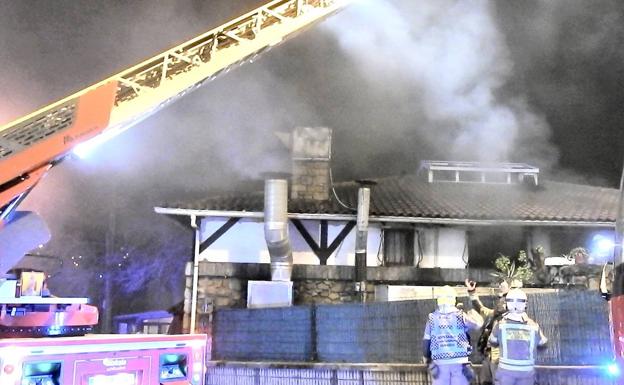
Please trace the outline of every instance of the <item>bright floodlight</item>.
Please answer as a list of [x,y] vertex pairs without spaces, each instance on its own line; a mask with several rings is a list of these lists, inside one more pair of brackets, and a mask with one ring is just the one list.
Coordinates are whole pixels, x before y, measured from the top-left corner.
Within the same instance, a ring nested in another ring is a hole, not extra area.
[[610,364],[606,366],[606,371],[609,376],[614,377],[618,377],[620,374],[620,369],[617,363],[610,363]]
[[614,244],[613,240],[609,236],[602,234],[596,234],[592,239],[593,246],[592,248],[593,254],[600,255],[607,255],[613,253]]
[[94,137],[87,141],[83,142],[79,144],[73,149],[73,153],[82,159],[86,159],[97,147],[125,131],[129,126],[120,126],[118,127],[110,128],[98,135]]

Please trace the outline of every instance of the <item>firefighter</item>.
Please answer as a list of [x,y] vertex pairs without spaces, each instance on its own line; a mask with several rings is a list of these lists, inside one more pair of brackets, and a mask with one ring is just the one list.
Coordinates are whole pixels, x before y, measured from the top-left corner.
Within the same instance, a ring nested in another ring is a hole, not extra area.
[[500,354],[498,367],[495,376],[495,385],[535,385],[535,372],[534,367],[537,348],[545,347],[547,340],[537,323],[527,316],[526,311],[527,295],[520,289],[511,289],[506,296],[506,304],[508,312],[504,314],[501,320],[495,325],[489,340],[492,346],[500,346]]
[[475,311],[468,315],[456,307],[456,294],[454,289],[449,286],[443,286],[436,295],[437,310],[429,314],[423,339],[423,351],[432,379],[432,385],[467,385],[474,377],[468,358],[471,351],[471,347],[467,335],[468,330],[478,330],[484,321]]
[[484,320],[484,322],[477,344],[477,349],[483,357],[482,365],[479,374],[480,385],[492,385],[494,380],[494,376],[498,359],[498,348],[490,346],[489,338],[495,323],[499,320],[506,311],[505,300],[505,296],[509,290],[509,286],[506,281],[502,281],[499,286],[498,299],[493,309],[486,307],[481,301],[479,297],[476,293],[476,282],[466,279],[465,282],[472,308],[478,312]]

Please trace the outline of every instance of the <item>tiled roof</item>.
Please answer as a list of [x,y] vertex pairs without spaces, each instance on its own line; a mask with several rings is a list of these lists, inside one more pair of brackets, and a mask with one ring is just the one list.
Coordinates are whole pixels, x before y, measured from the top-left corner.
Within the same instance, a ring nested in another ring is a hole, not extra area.
[[[618,189],[540,180],[539,186],[495,184],[439,182],[429,183],[416,175],[376,178],[377,185],[371,188],[370,216],[443,219],[570,222],[614,222],[616,217],[618,194]],[[181,204],[164,207],[191,210],[263,212],[263,192],[258,192],[214,197],[190,204]],[[342,214],[352,215],[355,211],[343,207],[332,197],[331,201],[321,203],[309,201],[289,200],[288,211],[292,214],[326,214],[331,215]],[[341,201],[352,208],[357,207],[357,194],[358,184],[354,182],[336,183],[336,192]]]

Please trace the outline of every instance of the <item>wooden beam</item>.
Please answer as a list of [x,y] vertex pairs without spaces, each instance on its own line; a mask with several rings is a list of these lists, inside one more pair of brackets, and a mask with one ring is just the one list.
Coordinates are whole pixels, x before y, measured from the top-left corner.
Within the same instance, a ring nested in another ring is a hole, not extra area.
[[328,221],[324,219],[320,221],[320,248],[323,249],[327,249],[328,228]]
[[303,225],[299,219],[290,219],[292,223],[293,223],[300,234],[318,258],[318,253],[320,249],[320,248],[316,242],[312,237],[307,230]]
[[355,226],[355,221],[349,221],[328,247],[327,245],[328,237],[328,220],[320,220],[320,244],[319,246],[303,225],[299,219],[290,219],[306,242],[318,258],[321,265],[326,265],[328,259]]
[[229,218],[225,223],[204,241],[201,243],[199,251],[200,253],[207,249],[211,245],[231,228],[235,223],[239,221],[240,218]]
[[333,241],[328,248],[329,252],[330,250],[330,255],[334,252],[339,245],[346,237],[354,227],[355,227],[356,223],[355,221],[349,221]]

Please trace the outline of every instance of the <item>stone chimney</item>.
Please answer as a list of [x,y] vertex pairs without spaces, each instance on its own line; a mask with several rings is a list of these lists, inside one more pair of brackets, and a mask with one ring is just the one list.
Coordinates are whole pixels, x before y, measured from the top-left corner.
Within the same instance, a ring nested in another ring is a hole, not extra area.
[[321,201],[329,200],[330,196],[330,176],[331,142],[332,131],[330,128],[320,127],[313,128],[307,127],[299,127],[294,130],[291,136],[291,140],[290,147],[292,151],[292,170],[291,199],[299,199]]

